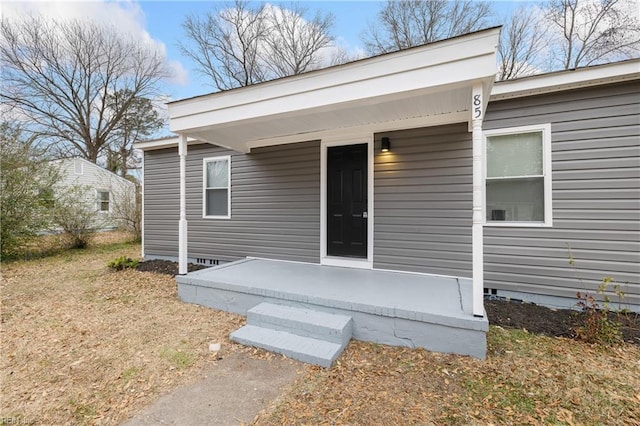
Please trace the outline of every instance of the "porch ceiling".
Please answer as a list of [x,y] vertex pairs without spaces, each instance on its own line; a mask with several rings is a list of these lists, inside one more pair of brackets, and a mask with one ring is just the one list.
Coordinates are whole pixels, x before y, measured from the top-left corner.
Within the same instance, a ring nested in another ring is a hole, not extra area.
[[346,132],[395,130],[401,122],[407,127],[418,127],[438,123],[469,120],[472,88],[480,82],[483,86],[485,107],[488,100],[495,73],[495,53],[500,29],[495,28],[431,44],[296,76],[281,79],[256,85],[169,103],[170,130],[187,137],[229,148],[241,152],[247,152],[254,147],[317,139],[339,129]]

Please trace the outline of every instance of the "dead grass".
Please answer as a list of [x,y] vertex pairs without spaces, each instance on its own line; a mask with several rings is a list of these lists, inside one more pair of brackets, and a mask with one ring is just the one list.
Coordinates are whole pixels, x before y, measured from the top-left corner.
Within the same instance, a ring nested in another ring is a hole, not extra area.
[[[65,234],[52,234],[50,235],[45,235],[33,238],[20,247],[14,257],[14,259],[21,259],[26,260],[46,257],[60,254],[72,246],[72,237]],[[89,237],[89,248],[96,248],[108,245],[126,244],[133,241],[133,235],[129,233],[120,231],[113,231],[109,232],[101,232],[93,234]]]
[[311,367],[277,403],[256,419],[255,424],[435,424],[460,425],[515,424],[583,424],[640,425],[640,348],[634,345],[625,345],[611,350],[562,338],[552,338],[530,334],[523,331],[492,327],[488,337],[490,347],[488,360],[484,361],[458,356],[358,342],[351,343],[335,367],[329,370]]
[[169,276],[133,271],[114,272],[105,267],[108,261],[122,255],[138,258],[140,245],[123,244],[117,234],[97,236],[90,250],[74,250],[38,260],[9,262],[2,265],[2,280],[0,287],[2,298],[2,353],[1,357],[2,389],[0,416],[4,419],[20,419],[38,424],[117,424],[151,402],[159,395],[195,378],[198,369],[215,363],[218,355],[208,351],[208,342],[226,342],[229,333],[244,321],[239,316],[183,303],[176,298],[176,282]]
[[[208,352],[208,342],[228,342],[228,334],[244,322],[239,316],[182,303],[177,299],[175,281],[169,276],[133,271],[114,272],[107,269],[106,262],[122,255],[137,258],[140,246],[121,243],[125,236],[101,234],[89,250],[74,250],[38,260],[9,262],[2,265],[1,360],[2,384],[0,418],[43,424],[117,424],[171,389],[196,379],[199,368],[215,364],[218,354]],[[254,421],[258,424],[444,424],[461,425],[512,424],[601,424],[640,425],[640,348],[632,344],[609,349],[566,339],[543,337],[522,331],[492,327],[488,336],[489,356],[486,361],[451,355],[353,341],[333,369],[306,367],[294,385]],[[262,351],[225,343],[223,352],[241,350],[249,356],[274,357]]]

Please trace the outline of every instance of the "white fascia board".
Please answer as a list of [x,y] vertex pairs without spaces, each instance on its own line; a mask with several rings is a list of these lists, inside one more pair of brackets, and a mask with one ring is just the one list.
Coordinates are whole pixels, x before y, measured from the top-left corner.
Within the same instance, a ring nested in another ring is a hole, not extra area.
[[175,137],[158,139],[154,140],[148,140],[137,142],[133,144],[133,148],[138,149],[143,151],[155,149],[159,149],[168,147],[177,146],[179,141],[179,137],[177,136]]
[[606,84],[631,80],[640,79],[640,58],[627,61],[558,72],[503,81],[495,83],[492,90],[490,100],[494,101],[522,97]]
[[387,96],[398,97],[395,95],[423,89],[427,85],[436,89],[448,85],[457,85],[462,81],[473,81],[467,70],[488,70],[482,77],[492,79],[495,65],[493,55],[487,55],[468,59],[463,62],[451,62],[421,69],[354,82],[345,85],[327,87],[274,99],[257,101],[250,105],[241,105],[213,111],[202,112],[171,119],[171,130],[186,132],[204,125],[224,125],[235,121],[257,119],[278,114],[294,114],[319,108],[328,108],[332,105],[342,104]]
[[[146,151],[166,148],[177,147],[181,138],[177,135],[176,137],[156,139],[154,140],[148,140],[137,142],[133,144],[133,148],[143,151]],[[199,141],[193,138],[187,138],[187,144],[191,145],[195,143],[199,143]]]
[[308,109],[432,87],[493,77],[496,71],[494,57],[499,35],[497,28],[428,45],[305,74],[177,102],[169,103],[171,130],[175,132],[189,131],[199,127],[214,126],[231,122]]

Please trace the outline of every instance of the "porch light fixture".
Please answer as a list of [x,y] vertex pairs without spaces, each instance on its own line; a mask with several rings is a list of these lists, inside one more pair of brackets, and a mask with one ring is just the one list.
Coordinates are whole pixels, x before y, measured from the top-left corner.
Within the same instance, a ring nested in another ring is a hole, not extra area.
[[383,137],[381,140],[381,151],[384,152],[389,152],[390,150],[390,139],[387,137]]

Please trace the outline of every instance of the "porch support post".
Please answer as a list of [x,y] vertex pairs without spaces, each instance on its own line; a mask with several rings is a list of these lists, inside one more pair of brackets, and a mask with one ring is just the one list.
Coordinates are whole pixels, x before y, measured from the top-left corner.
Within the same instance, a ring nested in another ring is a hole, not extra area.
[[180,135],[180,139],[178,148],[178,152],[180,160],[180,205],[179,228],[179,269],[178,273],[181,275],[187,274],[188,270],[187,265],[187,234],[186,203],[186,167],[187,145],[187,139],[185,135]]
[[484,189],[483,186],[483,149],[482,122],[484,114],[485,103],[483,97],[483,87],[481,83],[476,83],[473,87],[471,104],[472,136],[473,201],[472,208],[472,305],[473,315],[477,317],[484,317],[483,292],[483,200]]

